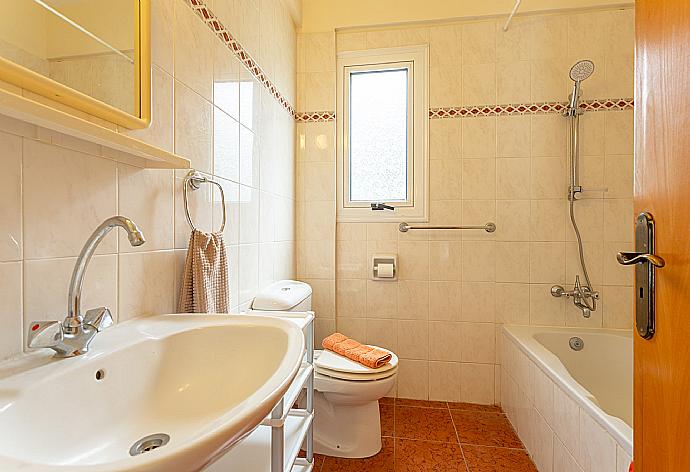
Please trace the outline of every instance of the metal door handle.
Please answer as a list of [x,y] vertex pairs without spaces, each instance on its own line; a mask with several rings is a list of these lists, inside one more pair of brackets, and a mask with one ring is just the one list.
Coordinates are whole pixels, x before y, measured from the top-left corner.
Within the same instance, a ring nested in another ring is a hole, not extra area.
[[648,262],[657,268],[661,268],[665,266],[665,260],[661,257],[653,254],[636,252],[618,252],[617,257],[617,261],[622,265],[631,265],[643,263]]

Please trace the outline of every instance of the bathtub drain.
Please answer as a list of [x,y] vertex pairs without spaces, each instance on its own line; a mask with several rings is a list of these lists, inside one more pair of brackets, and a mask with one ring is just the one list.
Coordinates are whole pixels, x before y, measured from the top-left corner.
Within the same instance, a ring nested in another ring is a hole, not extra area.
[[569,339],[569,344],[572,350],[578,351],[582,350],[584,347],[584,342],[581,338],[577,337],[573,337]]
[[166,434],[162,433],[158,433],[144,437],[137,441],[133,444],[129,451],[130,455],[133,456],[139,455],[153,450],[166,445],[170,441],[170,436]]

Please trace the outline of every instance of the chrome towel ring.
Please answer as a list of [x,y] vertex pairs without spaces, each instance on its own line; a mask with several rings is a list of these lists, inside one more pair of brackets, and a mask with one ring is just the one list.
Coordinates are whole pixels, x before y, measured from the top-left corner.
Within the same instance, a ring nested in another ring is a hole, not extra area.
[[200,189],[202,183],[208,183],[214,185],[219,189],[221,197],[223,211],[222,212],[223,219],[219,232],[223,232],[226,224],[226,206],[223,188],[219,183],[206,177],[196,170],[191,170],[185,177],[183,183],[183,191],[184,207],[187,220],[193,230],[198,230],[194,224],[190,214],[188,200],[188,189],[194,191]]

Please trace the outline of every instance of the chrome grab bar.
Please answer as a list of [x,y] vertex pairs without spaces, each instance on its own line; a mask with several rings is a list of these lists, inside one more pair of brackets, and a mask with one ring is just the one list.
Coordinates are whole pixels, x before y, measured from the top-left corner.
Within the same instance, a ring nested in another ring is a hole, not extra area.
[[477,229],[486,231],[488,233],[492,233],[496,231],[496,226],[494,222],[489,222],[484,225],[476,226],[412,226],[405,222],[401,222],[399,226],[399,231],[404,233],[410,230],[475,230]]
[[629,252],[618,252],[617,257],[617,261],[622,265],[631,265],[648,262],[657,268],[661,268],[665,266],[665,261],[662,257],[652,254],[647,253]]

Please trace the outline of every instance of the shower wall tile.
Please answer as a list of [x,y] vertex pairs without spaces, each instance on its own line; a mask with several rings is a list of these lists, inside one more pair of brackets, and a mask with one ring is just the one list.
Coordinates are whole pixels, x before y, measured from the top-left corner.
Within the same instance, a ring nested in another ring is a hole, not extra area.
[[461,285],[459,282],[439,281],[433,281],[429,283],[429,319],[437,321],[460,321],[462,308]]
[[[0,246],[0,314],[5,328],[0,339],[0,360],[23,352],[26,327],[31,320],[63,319],[69,279],[76,257],[88,236],[105,218],[121,213],[135,220],[148,240],[143,246],[133,249],[119,229],[106,237],[92,260],[84,282],[83,309],[107,305],[118,320],[175,312],[190,231],[182,201],[182,180],[188,171],[144,169],[114,162],[115,151],[13,119],[0,116],[0,145],[3,150],[7,183],[3,186],[0,225],[5,230]],[[222,183],[227,201],[227,222],[224,234],[228,255],[232,311],[246,305],[260,288],[278,279],[294,278],[296,265],[295,222],[295,118],[253,76],[183,0],[154,0],[152,7],[152,123],[148,129],[119,131],[192,160],[192,166]],[[254,6],[256,15],[271,25],[248,35],[248,46],[254,53],[258,40],[273,46],[257,53],[257,62],[289,101],[295,98],[296,35],[290,15],[279,0],[265,0]],[[190,192],[190,212],[196,226],[205,231],[218,229],[222,220],[220,196],[215,189],[203,185],[201,190]],[[320,334],[334,329],[335,289],[334,276],[331,290],[315,281],[317,307],[331,317],[331,324],[319,323]],[[240,168],[240,117],[248,133],[243,175]],[[311,149],[319,156],[330,153],[322,146],[333,142],[317,138]],[[82,114],[78,115],[117,131],[117,126]],[[216,2],[221,14],[230,14],[229,2]],[[241,33],[233,30],[238,21],[227,22],[233,36]],[[240,116],[240,88],[244,113]]]
[[[475,104],[479,103],[489,105],[496,104],[497,97],[496,84],[496,65],[493,63],[485,63],[481,64],[467,64],[462,67],[462,104]],[[432,108],[435,105],[431,103]]]
[[[300,120],[296,128],[298,216],[298,276],[310,281],[335,281],[335,325],[325,318],[320,326],[363,336],[364,341],[396,350],[401,359],[397,395],[416,398],[494,403],[500,401],[501,391],[513,387],[503,384],[497,341],[502,323],[598,327],[629,327],[631,275],[612,260],[616,251],[629,246],[632,190],[632,112],[614,111],[586,112],[581,118],[581,183],[587,191],[575,207],[592,281],[601,294],[598,313],[585,321],[565,300],[550,296],[551,285],[561,284],[570,289],[576,275],[583,277],[568,214],[568,129],[561,113],[485,116],[481,112],[465,117],[429,120],[430,196],[430,224],[447,225],[497,223],[496,233],[442,231],[399,233],[395,224],[335,223],[335,121]],[[596,73],[582,85],[584,100],[632,97],[633,13],[630,9],[537,15],[516,19],[505,33],[501,21],[454,21],[436,25],[396,26],[330,35],[298,35],[297,75],[301,112],[335,111],[335,52],[428,43],[430,50],[430,105],[449,109],[453,107],[566,100],[573,86],[567,75],[574,61],[592,57]],[[377,253],[396,253],[399,258],[398,282],[369,281],[370,257]],[[531,416],[526,406],[521,411],[523,428],[539,427],[540,411]],[[577,31],[597,27],[593,37],[580,38]],[[549,463],[548,446],[544,444],[542,462]]]
[[[115,162],[41,142],[25,139],[23,145],[23,174],[22,181],[24,228],[24,257],[28,259],[77,256],[84,242],[95,228],[107,217],[117,214],[117,179]],[[117,237],[109,234],[98,248],[97,253],[112,253],[117,251]]]
[[174,48],[169,46],[173,44],[175,23],[174,12],[175,14],[174,0],[153,0],[151,3],[151,26],[152,30],[151,39],[151,50],[152,62],[169,74],[174,74]]
[[496,147],[496,156],[506,158],[523,158],[530,157],[531,121],[531,117],[523,115],[515,116],[502,116],[497,118]]
[[[71,274],[77,257],[70,257],[62,259],[52,259],[30,260],[24,262],[23,277],[23,301],[24,326],[28,326],[31,321],[62,320],[67,313],[67,294]],[[119,312],[117,286],[118,262],[116,254],[109,255],[97,255],[93,257],[89,266],[88,275],[84,281],[82,306],[85,310],[101,306],[108,306],[117,321]]]
[[211,173],[213,164],[213,105],[203,97],[181,82],[175,81],[175,152],[180,155],[188,157],[191,161],[192,167],[202,172]]
[[4,170],[6,177],[5,182],[0,189],[0,200],[4,203],[0,207],[0,225],[3,229],[2,239],[0,243],[0,261],[16,261],[22,259],[22,190],[21,186],[22,164],[22,137],[0,132],[0,147],[3,151]]
[[458,159],[462,158],[462,120],[430,120],[429,125],[429,132],[430,148],[429,153],[431,159]]
[[23,319],[21,315],[23,308],[23,295],[22,262],[2,262],[0,266],[0,320],[2,320],[3,326],[2,334],[0,336],[0,357],[6,358],[21,352],[23,346],[24,326]]
[[420,360],[399,360],[397,387],[397,396],[402,398],[421,399],[429,398],[429,362]]
[[463,282],[461,285],[461,313],[460,320],[465,321],[487,323],[495,323],[497,313],[496,298],[496,284],[488,282]]
[[527,61],[520,61],[511,63],[499,63],[496,70],[497,76],[497,103],[522,103],[529,102],[531,98],[531,64]]
[[447,362],[431,361],[429,364],[429,400],[457,402],[462,401],[462,388],[464,384],[462,381],[462,368],[463,364],[452,362]]
[[149,228],[146,232],[146,243],[138,247],[132,247],[128,242],[126,233],[122,231],[118,232],[120,252],[136,252],[169,249],[174,249],[174,172],[170,170],[157,170],[141,169],[130,166],[118,164],[118,211],[135,221],[150,221]]
[[462,63],[462,26],[456,25],[443,25],[429,28],[430,68],[441,67],[458,68]]
[[212,86],[213,82],[214,37],[209,28],[193,15],[189,15],[189,7],[183,2],[177,0],[174,4],[174,66],[176,79],[186,84],[193,90],[207,100],[212,100],[213,96]]
[[494,63],[496,59],[496,47],[495,40],[496,22],[492,21],[482,21],[478,22],[471,22],[462,25],[462,40],[463,44],[462,59],[464,65],[477,64]]
[[174,292],[176,274],[175,269],[175,256],[174,251],[158,251],[155,252],[131,253],[127,254],[123,253],[118,256],[119,273],[118,282],[119,320],[124,321],[135,317],[175,312],[177,296]]
[[397,283],[398,293],[398,308],[397,317],[403,319],[428,320],[429,316],[429,282],[425,281],[406,281],[402,280]]

